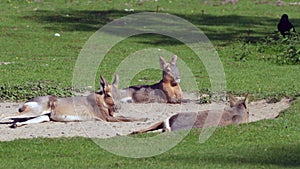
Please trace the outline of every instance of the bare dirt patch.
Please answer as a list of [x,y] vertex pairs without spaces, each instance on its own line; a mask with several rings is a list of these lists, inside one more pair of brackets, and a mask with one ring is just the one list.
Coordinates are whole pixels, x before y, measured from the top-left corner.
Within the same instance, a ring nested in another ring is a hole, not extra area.
[[[120,115],[136,117],[144,117],[148,120],[144,122],[110,122],[98,121],[76,122],[70,122],[66,123],[60,122],[48,122],[24,126],[14,129],[8,127],[12,124],[9,124],[4,121],[0,121],[0,141],[8,141],[21,138],[27,138],[46,137],[50,138],[61,137],[71,137],[78,136],[87,137],[106,138],[125,134],[148,127],[157,122],[163,120],[169,116],[178,112],[195,112],[203,110],[208,110],[210,105],[208,104],[185,103],[180,105],[168,104],[153,103],[149,104],[122,104]],[[267,103],[266,100],[262,100],[249,103],[248,105],[250,112],[250,122],[266,119],[276,118],[280,112],[288,108],[291,103],[290,99],[285,98],[280,101],[275,103]],[[4,103],[0,103],[0,119],[16,114],[17,110],[23,103],[2,102]]]

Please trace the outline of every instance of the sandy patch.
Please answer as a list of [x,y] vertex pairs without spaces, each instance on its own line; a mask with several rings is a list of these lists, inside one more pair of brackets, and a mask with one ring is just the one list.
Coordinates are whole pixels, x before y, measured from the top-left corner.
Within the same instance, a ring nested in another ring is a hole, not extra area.
[[[125,134],[148,127],[157,122],[163,120],[169,116],[178,112],[195,112],[203,110],[208,110],[210,105],[208,104],[185,103],[180,105],[153,103],[149,104],[123,104],[119,114],[126,116],[137,117],[144,117],[148,120],[144,122],[108,122],[98,121],[76,122],[70,122],[66,123],[58,122],[48,122],[24,126],[14,129],[8,127],[12,124],[5,123],[8,121],[0,121],[0,141],[8,141],[20,138],[25,138],[48,137],[52,138],[59,137],[71,137],[78,136],[87,137],[106,138]],[[250,117],[250,122],[266,119],[274,118],[278,116],[279,112],[288,108],[291,102],[289,99],[284,98],[280,102],[274,103],[268,103],[264,100],[249,103]],[[0,119],[4,117],[10,116],[16,113],[18,109],[23,103],[18,103],[4,102],[0,104]]]

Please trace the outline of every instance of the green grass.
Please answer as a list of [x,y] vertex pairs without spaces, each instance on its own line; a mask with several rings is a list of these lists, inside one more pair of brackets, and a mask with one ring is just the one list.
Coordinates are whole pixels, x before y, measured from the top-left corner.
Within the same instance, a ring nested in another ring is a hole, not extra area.
[[[288,96],[299,97],[300,86],[299,79],[300,65],[283,65],[275,63],[272,59],[279,53],[276,45],[271,47],[266,44],[257,43],[267,36],[273,36],[278,21],[283,13],[288,13],[291,21],[299,32],[300,20],[299,6],[291,6],[287,5],[280,7],[273,4],[260,4],[255,1],[240,1],[235,5],[214,5],[216,1],[210,1],[206,4],[202,1],[191,0],[183,1],[178,0],[166,1],[143,1],[133,0],[126,2],[122,0],[116,1],[81,1],[73,0],[35,1],[31,0],[23,1],[6,0],[0,2],[0,25],[1,33],[0,62],[16,62],[13,64],[0,66],[0,100],[23,100],[34,96],[50,94],[61,96],[70,96],[74,65],[81,49],[90,36],[101,27],[113,20],[132,13],[123,10],[133,8],[135,12],[156,11],[170,13],[188,20],[202,30],[209,38],[218,52],[226,72],[227,91],[239,95],[249,92],[253,99]],[[299,116],[300,104],[299,99],[291,107],[278,118],[273,120],[266,120],[245,125],[219,128],[208,141],[203,144],[198,143],[198,131],[193,131],[178,145],[170,151],[155,157],[140,159],[132,159],[120,157],[109,153],[100,148],[89,139],[78,138],[43,139],[17,140],[10,142],[0,142],[0,168],[136,168],[276,168],[299,168]],[[210,92],[210,82],[206,70],[200,61],[195,61],[196,57],[194,53],[182,43],[171,38],[150,34],[131,37],[119,43],[107,54],[98,70],[98,74],[103,74],[109,81],[122,59],[135,52],[147,48],[158,48],[167,50],[177,54],[191,68],[197,81],[200,92]],[[131,84],[136,84],[145,82],[154,83],[161,78],[160,72],[148,70],[136,75]],[[54,33],[60,33],[61,37],[55,37]],[[287,3],[293,1],[283,1]]]
[[[74,65],[81,49],[90,36],[101,27],[114,19],[131,14],[123,10],[127,8],[134,8],[136,12],[155,11],[159,5],[159,11],[173,14],[186,19],[203,30],[214,45],[220,56],[226,73],[227,91],[233,91],[238,93],[251,92],[263,97],[268,97],[283,91],[287,95],[294,95],[298,93],[300,84],[296,82],[299,70],[299,66],[281,66],[268,61],[264,62],[255,57],[250,57],[246,63],[234,61],[234,58],[239,57],[236,51],[243,51],[241,44],[245,39],[252,40],[257,40],[273,33],[276,29],[276,25],[282,13],[289,12],[291,20],[297,29],[299,21],[299,15],[297,6],[286,6],[280,7],[269,4],[258,4],[251,1],[240,2],[236,5],[214,6],[214,1],[207,4],[202,2],[188,1],[183,2],[179,1],[161,1],[157,2],[147,1],[140,3],[133,1],[127,3],[123,1],[91,1],[87,3],[78,1],[56,1],[44,2],[26,1],[22,2],[14,1],[3,1],[1,13],[1,46],[0,51],[1,61],[17,63],[0,67],[0,86],[6,89],[13,90],[14,86],[26,86],[28,81],[38,83],[42,81],[51,81],[62,84],[58,87],[64,90],[68,90],[72,83]],[[161,48],[177,54],[192,69],[200,91],[210,91],[210,82],[205,69],[201,63],[195,60],[196,55],[183,44],[171,38],[155,35],[141,35],[129,38],[116,45],[105,57],[99,68],[98,74],[102,74],[110,79],[121,60],[134,52],[147,48]],[[161,75],[153,71],[146,77],[142,74],[138,74],[131,84],[142,83],[137,80],[145,78],[151,83],[159,80]],[[250,56],[259,56],[268,57],[276,54],[272,51],[263,53],[253,50]],[[255,48],[256,44],[248,44],[250,49]],[[60,33],[62,37],[55,37],[54,33]],[[98,83],[96,79],[96,85],[90,84],[96,88]],[[284,76],[286,72],[290,76]],[[60,94],[54,92],[48,94]],[[21,97],[15,99],[26,99]]]

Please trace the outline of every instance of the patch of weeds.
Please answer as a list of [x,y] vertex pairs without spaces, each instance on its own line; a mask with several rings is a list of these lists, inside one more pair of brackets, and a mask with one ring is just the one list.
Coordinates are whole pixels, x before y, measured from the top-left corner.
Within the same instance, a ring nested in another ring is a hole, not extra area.
[[238,45],[238,47],[234,49],[234,54],[233,58],[237,61],[245,61],[251,56],[253,52],[252,53],[252,48],[250,42],[239,42]]
[[200,96],[199,101],[200,104],[204,104],[211,103],[211,96],[212,95],[204,94]]
[[212,92],[208,89],[202,89],[199,91],[198,92],[199,99],[196,101],[199,101],[199,104],[204,104],[211,103],[212,99]]
[[49,95],[54,95],[59,97],[62,96],[72,96],[73,92],[71,88],[67,88],[61,87],[61,85],[52,81],[40,81],[36,83],[32,82],[28,82],[21,84],[16,84],[12,86],[10,85],[5,84],[1,86],[0,87],[0,100],[2,101],[6,100],[7,101],[11,101],[26,100],[29,98],[40,96]]
[[[269,36],[267,36],[261,39],[256,42],[251,43],[247,42],[241,42],[241,45],[239,51],[242,51],[239,53],[237,53],[237,58],[241,60],[245,60],[246,57],[250,57],[250,55],[252,55],[251,51],[254,53],[262,54],[263,57],[260,57],[257,59],[270,60],[280,65],[286,64],[289,65],[293,65],[300,64],[300,38],[298,33],[293,33],[292,31],[292,33],[284,38],[278,33],[275,33]],[[264,56],[269,55],[269,58]]]
[[276,62],[280,64],[299,64],[300,62],[300,39],[298,34],[293,34],[281,40],[282,46],[281,52],[277,54]]
[[239,45],[232,50],[234,50],[234,54],[233,58],[237,61],[245,61],[251,58],[256,58],[260,60],[264,60],[268,61],[269,60],[280,65],[295,65],[300,64],[300,34],[291,32],[292,33],[284,38],[278,33],[273,34],[252,42],[251,41],[243,40],[239,41]]

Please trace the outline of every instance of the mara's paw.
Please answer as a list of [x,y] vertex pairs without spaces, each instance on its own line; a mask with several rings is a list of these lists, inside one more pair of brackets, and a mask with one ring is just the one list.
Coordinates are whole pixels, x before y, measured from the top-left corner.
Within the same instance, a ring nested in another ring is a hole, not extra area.
[[175,104],[180,104],[182,101],[182,99],[174,98],[170,98],[168,102],[168,103]]
[[10,126],[8,127],[12,128],[17,128],[19,126],[15,123],[14,123]]

